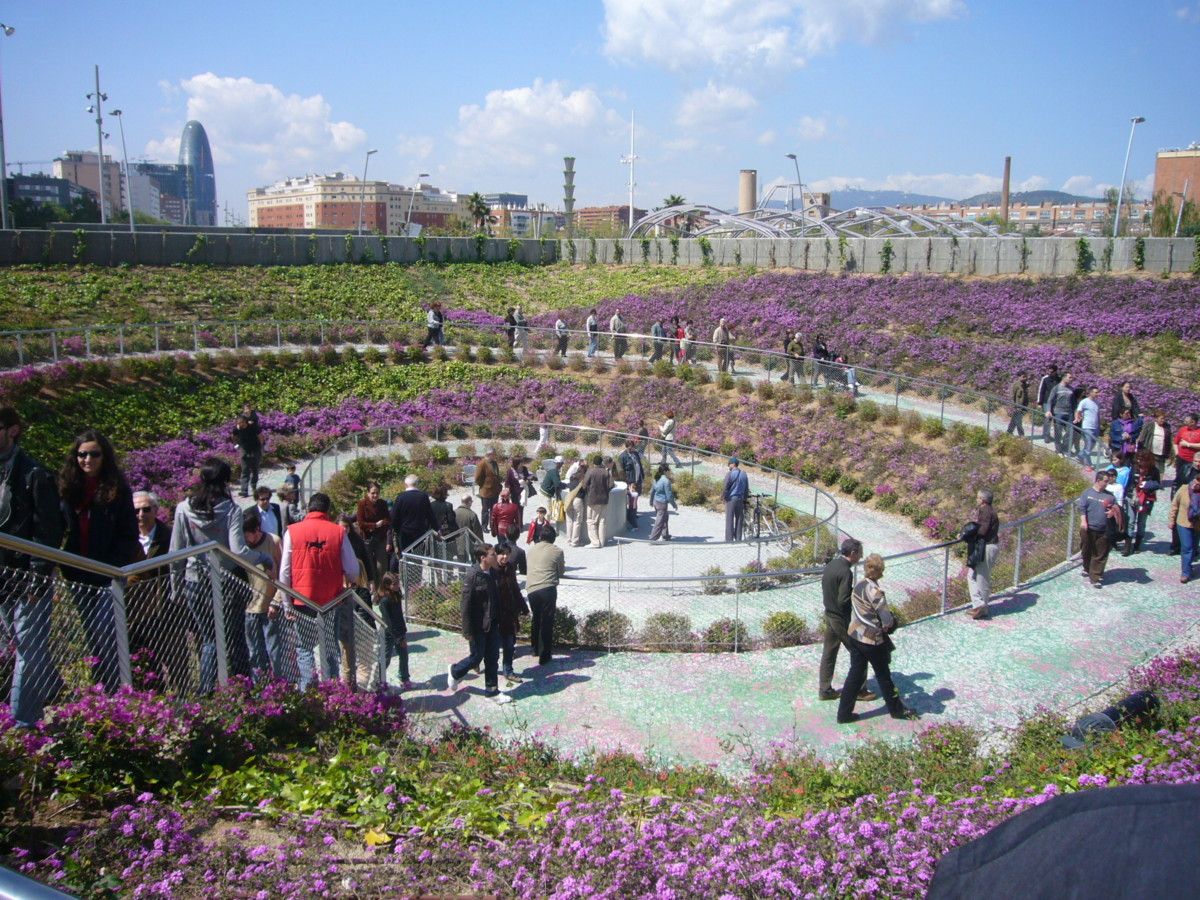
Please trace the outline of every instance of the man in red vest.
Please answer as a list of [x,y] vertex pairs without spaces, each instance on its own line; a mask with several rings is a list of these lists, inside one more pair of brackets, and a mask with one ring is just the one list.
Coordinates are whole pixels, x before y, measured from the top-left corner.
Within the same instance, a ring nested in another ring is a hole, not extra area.
[[345,528],[329,518],[330,497],[319,491],[310,497],[306,518],[288,527],[283,541],[280,582],[306,597],[324,611],[319,615],[313,607],[294,599],[297,615],[297,662],[301,689],[307,687],[315,678],[314,649],[319,642],[318,634],[319,620],[325,627],[327,656],[323,665],[325,679],[337,678],[338,668],[337,646],[332,634],[336,621],[337,637],[353,625],[352,609],[344,603],[336,610],[323,610],[350,582],[359,577],[359,565]]

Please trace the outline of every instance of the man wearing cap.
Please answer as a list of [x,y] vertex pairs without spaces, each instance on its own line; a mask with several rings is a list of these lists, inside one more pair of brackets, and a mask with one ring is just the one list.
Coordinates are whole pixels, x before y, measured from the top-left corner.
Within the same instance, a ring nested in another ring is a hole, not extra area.
[[743,528],[745,504],[749,494],[749,486],[747,474],[740,468],[739,458],[731,457],[728,464],[729,468],[723,485],[722,498],[725,503],[725,541],[741,541]]
[[539,487],[539,492],[553,502],[559,500],[561,491],[563,485],[560,471],[564,458],[560,454],[546,464],[546,470]]
[[1077,508],[1080,514],[1081,549],[1083,576],[1088,577],[1094,588],[1101,588],[1110,548],[1109,537],[1109,521],[1119,508],[1114,497],[1107,489],[1109,482],[1107,473],[1101,470],[1096,472],[1093,485],[1084,491],[1077,502]]
[[[842,541],[839,555],[833,557],[825,567],[822,577],[822,589],[825,618],[823,646],[819,669],[819,700],[838,700],[842,693],[833,688],[831,683],[834,673],[839,645],[845,645],[849,649],[847,633],[851,616],[851,597],[854,579],[854,567],[862,557],[862,543],[856,539],[848,538]],[[857,696],[858,700],[866,702],[876,699],[878,695],[864,688]]]

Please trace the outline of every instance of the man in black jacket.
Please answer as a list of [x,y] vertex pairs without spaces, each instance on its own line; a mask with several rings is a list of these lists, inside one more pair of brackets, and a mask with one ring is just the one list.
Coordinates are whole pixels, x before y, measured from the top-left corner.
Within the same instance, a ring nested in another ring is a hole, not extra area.
[[462,634],[468,640],[470,649],[468,656],[448,667],[448,689],[456,692],[466,674],[483,661],[486,695],[501,703],[510,702],[511,698],[498,691],[498,663],[501,643],[500,630],[500,593],[497,575],[498,558],[494,547],[488,543],[475,546],[473,553],[475,564],[464,579],[461,598]]
[[396,547],[397,554],[401,553],[428,531],[438,529],[429,496],[417,487],[419,479],[417,475],[411,474],[405,477],[406,490],[397,495],[392,507],[391,522],[397,540]]
[[[847,632],[851,615],[851,594],[853,589],[854,575],[853,567],[862,557],[862,543],[856,539],[848,538],[842,541],[839,555],[834,556],[826,566],[822,578],[822,590],[825,613],[825,624],[822,654],[819,671],[819,700],[836,700],[840,698],[840,691],[834,689],[831,684],[834,673],[839,645],[849,646]],[[858,700],[867,701],[876,699],[876,694],[864,688],[858,695]]]
[[1038,405],[1044,413],[1043,438],[1044,443],[1050,443],[1052,439],[1052,433],[1051,428],[1052,418],[1051,402],[1054,391],[1061,379],[1057,364],[1050,364],[1046,373],[1039,382],[1037,400]]
[[[11,624],[16,643],[16,660],[12,678],[10,701],[11,712],[18,724],[31,727],[42,718],[43,707],[63,686],[50,654],[50,639],[53,584],[50,578],[54,564],[14,551],[0,549],[0,566],[30,572],[31,578],[9,578],[0,583],[0,605],[5,622]],[[55,548],[62,544],[64,528],[57,489],[52,475],[17,445],[24,424],[14,407],[0,407],[0,532]]]
[[263,453],[261,434],[261,427],[258,416],[250,404],[246,404],[237,419],[232,434],[234,441],[240,452],[241,462],[241,475],[239,496],[243,498],[248,497],[251,490],[257,488],[258,477]]

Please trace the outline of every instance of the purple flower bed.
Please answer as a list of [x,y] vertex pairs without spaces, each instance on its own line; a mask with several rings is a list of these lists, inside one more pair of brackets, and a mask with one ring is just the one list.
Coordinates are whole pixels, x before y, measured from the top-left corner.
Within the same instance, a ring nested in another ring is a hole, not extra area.
[[[266,438],[265,450],[268,454],[285,442],[290,451],[312,451],[352,433],[378,427],[400,427],[419,422],[451,423],[465,420],[526,417],[531,409],[543,408],[551,420],[572,421],[592,400],[583,388],[565,381],[530,381],[517,384],[504,381],[485,382],[464,390],[433,389],[417,399],[400,402],[351,398],[335,407],[303,410],[297,413],[270,412],[259,414]],[[231,432],[235,423],[232,419],[211,430],[187,435],[145,450],[132,451],[125,456],[126,474],[135,489],[152,489],[169,505],[181,499],[201,459],[213,453],[236,459]]]
[[[720,316],[733,326],[739,340],[753,347],[780,349],[783,332],[800,330],[809,348],[818,336],[862,366],[940,377],[951,383],[1004,395],[1021,370],[1040,375],[1051,361],[1099,388],[1107,401],[1122,380],[1131,379],[1145,409],[1161,406],[1174,416],[1200,408],[1200,397],[1195,390],[1160,385],[1133,372],[1112,372],[1086,348],[1056,346],[1065,335],[1148,337],[1172,330],[1186,340],[1200,340],[1200,285],[1191,280],[1068,279],[965,281],[937,277],[869,278],[771,273],[668,294],[614,298],[597,305],[603,322],[619,307],[631,330],[646,332],[657,317],[668,323],[674,315],[695,322],[698,337],[706,341]],[[571,327],[582,327],[586,309],[563,310]],[[558,311],[535,316],[535,325],[551,326]],[[994,339],[983,341],[968,336],[982,333]]]
[[[809,806],[788,800],[775,782],[779,769],[768,765],[740,785],[716,793],[700,788],[673,797],[618,788],[594,774],[532,821],[511,810],[512,824],[500,840],[475,836],[452,802],[442,813],[448,820],[436,825],[430,806],[416,805],[395,786],[413,773],[376,766],[371,773],[396,780],[382,789],[398,809],[410,809],[407,822],[376,841],[364,840],[365,827],[353,828],[325,813],[272,815],[279,798],[265,797],[243,810],[219,810],[210,803],[174,802],[146,790],[106,811],[106,820],[74,831],[49,855],[18,849],[11,853],[22,870],[44,880],[74,886],[108,872],[108,886],[124,896],[184,897],[200,891],[233,897],[406,895],[485,892],[524,898],[790,896],[919,896],[926,890],[942,854],[985,834],[999,823],[1066,792],[1129,784],[1200,783],[1200,650],[1192,648],[1131,673],[1131,685],[1155,689],[1163,703],[1158,726],[1128,724],[1122,734],[1100,739],[1091,752],[1054,758],[1052,733],[1045,749],[1025,748],[1027,767],[1045,758],[1045,776],[1033,784],[1013,785],[1005,756],[993,757],[986,774],[965,783],[928,785],[919,777],[905,785]],[[130,729],[186,731],[199,716],[190,708],[180,715],[182,725],[163,725],[164,714],[151,701],[126,693],[101,706],[92,697],[73,707],[67,718],[92,724],[97,732],[118,717]],[[953,726],[932,726],[916,740],[933,751],[954,741]],[[474,795],[503,805],[504,784],[495,780]],[[819,784],[836,770],[810,762],[807,784]],[[33,750],[55,761],[62,745],[49,740]],[[0,719],[0,740],[13,740],[13,731]]]

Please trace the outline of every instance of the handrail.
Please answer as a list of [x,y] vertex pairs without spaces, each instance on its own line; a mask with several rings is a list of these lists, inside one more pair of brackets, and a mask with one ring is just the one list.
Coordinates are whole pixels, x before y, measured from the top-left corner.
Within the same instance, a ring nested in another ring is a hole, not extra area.
[[[403,427],[417,429],[428,428],[443,429],[456,424],[477,426],[482,425],[491,428],[545,428],[593,433],[642,441],[644,436],[629,432],[597,426],[528,421],[516,419],[490,419],[485,420],[454,422],[440,422],[424,421],[409,423]],[[797,476],[756,461],[748,460],[744,463],[770,475],[787,478],[808,488],[832,505],[832,512],[814,523],[799,529],[774,535],[774,541],[797,539],[831,523],[836,532],[839,507],[837,499],[820,487]],[[322,448],[310,458],[300,476],[302,483],[313,489],[312,471],[330,451],[336,452],[347,439],[386,432],[390,435],[396,426],[378,426],[347,435]],[[724,458],[723,454],[675,441],[670,441],[671,448],[707,458]],[[747,544],[755,541],[745,539],[740,541],[714,541],[705,543],[706,547],[733,544]],[[661,439],[650,437],[651,442],[662,443]],[[797,509],[797,513],[808,516],[809,514]]]
[[43,544],[0,532],[0,548],[18,552],[64,566],[105,576],[114,580],[123,579],[159,569],[166,569],[187,559],[215,553],[229,560],[247,572],[273,585],[276,591],[299,601],[314,611],[326,610],[349,598],[358,596],[353,588],[346,588],[327,603],[319,604],[288,586],[283,584],[216,541],[209,541],[121,567],[116,567]]

